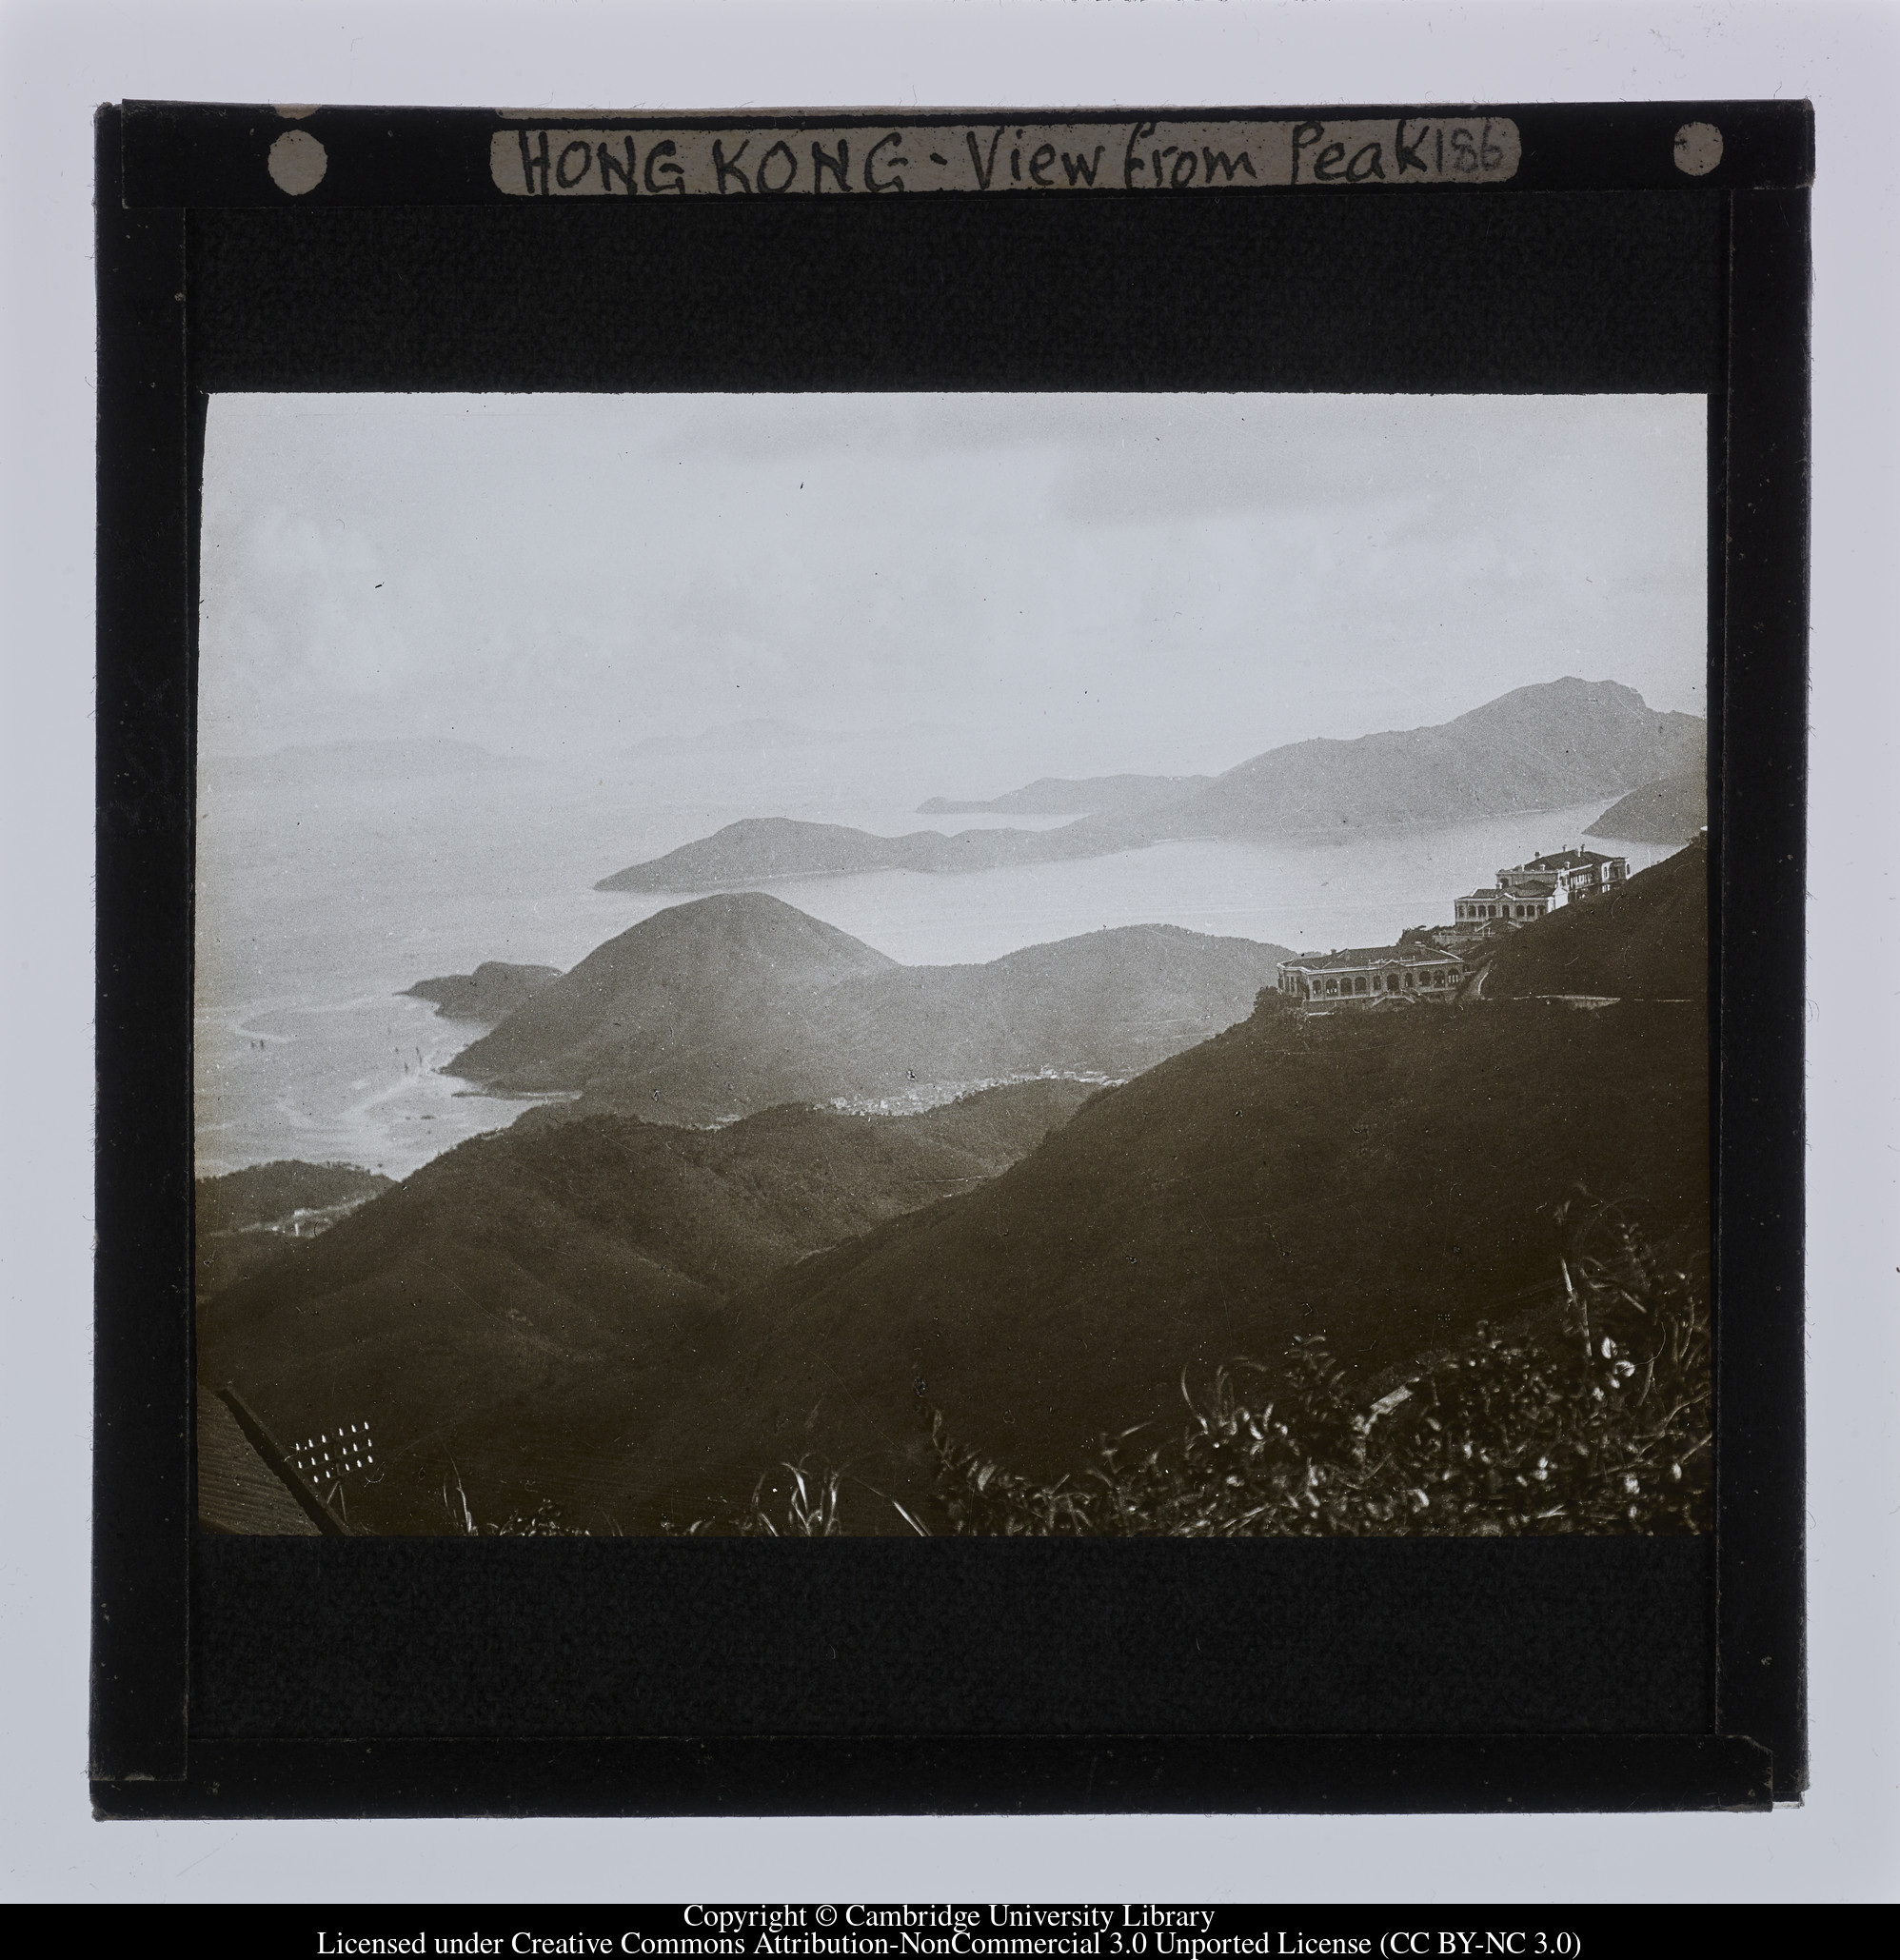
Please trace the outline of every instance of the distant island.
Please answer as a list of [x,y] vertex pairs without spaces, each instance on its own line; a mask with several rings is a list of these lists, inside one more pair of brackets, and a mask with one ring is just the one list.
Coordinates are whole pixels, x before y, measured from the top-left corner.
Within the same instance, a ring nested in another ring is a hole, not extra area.
[[643,892],[703,892],[802,878],[890,869],[930,873],[987,870],[1005,865],[1100,855],[1106,846],[1079,824],[1043,833],[1000,829],[975,829],[949,835],[931,829],[887,838],[846,826],[779,818],[744,819],[651,861],[629,867],[597,883],[598,890]]
[[439,1018],[497,1022],[561,976],[561,969],[551,966],[485,960],[471,973],[424,979],[404,991],[404,995],[434,1001]]
[[848,741],[850,737],[771,719],[759,718],[711,726],[687,737],[651,736],[630,745],[623,753],[628,759],[756,752],[763,750],[822,746]]
[[988,801],[964,802],[934,797],[919,805],[919,814],[1126,815],[1161,806],[1211,786],[1217,779],[1205,776],[1155,777],[1126,774],[1087,779],[1042,778],[1018,790]]
[[205,757],[200,766],[206,781],[215,785],[258,786],[291,782],[406,782],[426,779],[519,773],[541,766],[529,758],[497,753],[473,742],[452,739],[393,738],[345,740],[322,743],[289,745],[267,754]]
[[891,869],[940,873],[1088,858],[1176,840],[1296,838],[1455,822],[1576,804],[1691,774],[1703,766],[1707,727],[1699,717],[1651,710],[1637,692],[1618,683],[1568,678],[1513,691],[1443,725],[1341,740],[1316,739],[1267,751],[1213,779],[1125,776],[1087,780],[1044,779],[987,803],[927,802],[924,814],[972,810],[1059,815],[1086,808],[1078,822],[1048,830],[919,831],[892,839],[847,827],[774,818],[747,820],[598,881],[608,891],[704,892],[809,876]]

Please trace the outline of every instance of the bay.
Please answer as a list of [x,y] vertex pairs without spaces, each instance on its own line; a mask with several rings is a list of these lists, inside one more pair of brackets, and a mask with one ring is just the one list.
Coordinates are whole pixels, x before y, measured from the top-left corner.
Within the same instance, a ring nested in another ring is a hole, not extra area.
[[[690,895],[610,894],[592,889],[598,879],[747,816],[776,814],[894,834],[924,828],[1049,827],[1068,818],[920,817],[916,802],[947,785],[919,779],[918,761],[901,736],[719,756],[643,757],[588,767],[503,759],[424,777],[340,767],[320,749],[203,766],[199,816],[195,1076],[199,1175],[286,1158],[347,1162],[401,1177],[467,1138],[513,1121],[523,1102],[477,1094],[444,1068],[481,1031],[403,993],[417,980],[497,960],[569,967],[605,940]],[[1406,926],[1449,922],[1453,899],[1525,858],[1576,843],[1613,799],[1574,808],[1315,842],[1178,841],[1096,859],[949,875],[891,872],[779,881],[761,887],[907,964],[980,962],[1025,946],[1109,927],[1155,921],[1310,950],[1388,943]],[[1634,871],[1669,854],[1669,846],[1616,843]]]

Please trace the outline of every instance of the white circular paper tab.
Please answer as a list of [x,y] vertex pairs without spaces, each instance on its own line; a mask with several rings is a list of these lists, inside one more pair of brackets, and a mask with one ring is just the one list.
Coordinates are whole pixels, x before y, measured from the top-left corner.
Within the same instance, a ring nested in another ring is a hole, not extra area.
[[1722,134],[1714,125],[1694,121],[1680,128],[1674,138],[1674,160],[1677,169],[1692,176],[1706,175],[1720,163],[1724,148]]
[[327,158],[323,143],[303,129],[293,129],[277,136],[267,154],[267,171],[278,188],[290,196],[301,196],[315,188],[327,173]]

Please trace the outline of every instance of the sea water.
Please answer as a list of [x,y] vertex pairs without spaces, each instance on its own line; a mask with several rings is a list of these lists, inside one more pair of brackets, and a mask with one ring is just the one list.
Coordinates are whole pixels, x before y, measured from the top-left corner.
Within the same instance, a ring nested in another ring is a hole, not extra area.
[[[780,815],[891,833],[995,824],[1039,829],[1072,820],[916,814],[920,788],[897,742],[847,760],[821,747],[741,758],[665,758],[606,767],[523,763],[418,779],[364,779],[327,769],[315,755],[201,769],[195,1064],[199,1175],[281,1158],[346,1162],[401,1177],[467,1138],[512,1122],[524,1103],[481,1093],[445,1070],[483,1024],[449,1020],[402,991],[426,977],[469,971],[485,959],[570,967],[597,945],[689,895],[595,891],[595,881],[746,816]],[[1105,928],[1153,921],[1308,950],[1389,943],[1406,926],[1450,923],[1453,899],[1532,856],[1579,843],[1611,799],[1574,808],[1314,842],[1180,841],[1093,859],[954,874],[883,872],[778,881],[761,887],[907,964],[980,962],[1022,947]],[[1672,847],[1606,844],[1640,870]]]

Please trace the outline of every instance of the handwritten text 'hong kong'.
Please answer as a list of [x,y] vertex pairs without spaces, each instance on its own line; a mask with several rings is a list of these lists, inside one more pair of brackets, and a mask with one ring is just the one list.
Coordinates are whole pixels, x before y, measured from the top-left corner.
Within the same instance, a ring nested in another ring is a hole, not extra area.
[[491,142],[491,176],[503,192],[525,197],[641,196],[875,195],[905,192],[1194,191],[1282,188],[1503,183],[1515,176],[1521,154],[1517,128],[1507,118],[1438,115],[1370,121],[1167,122],[821,127],[798,122],[704,131],[653,127],[601,129],[516,127],[496,131]]

